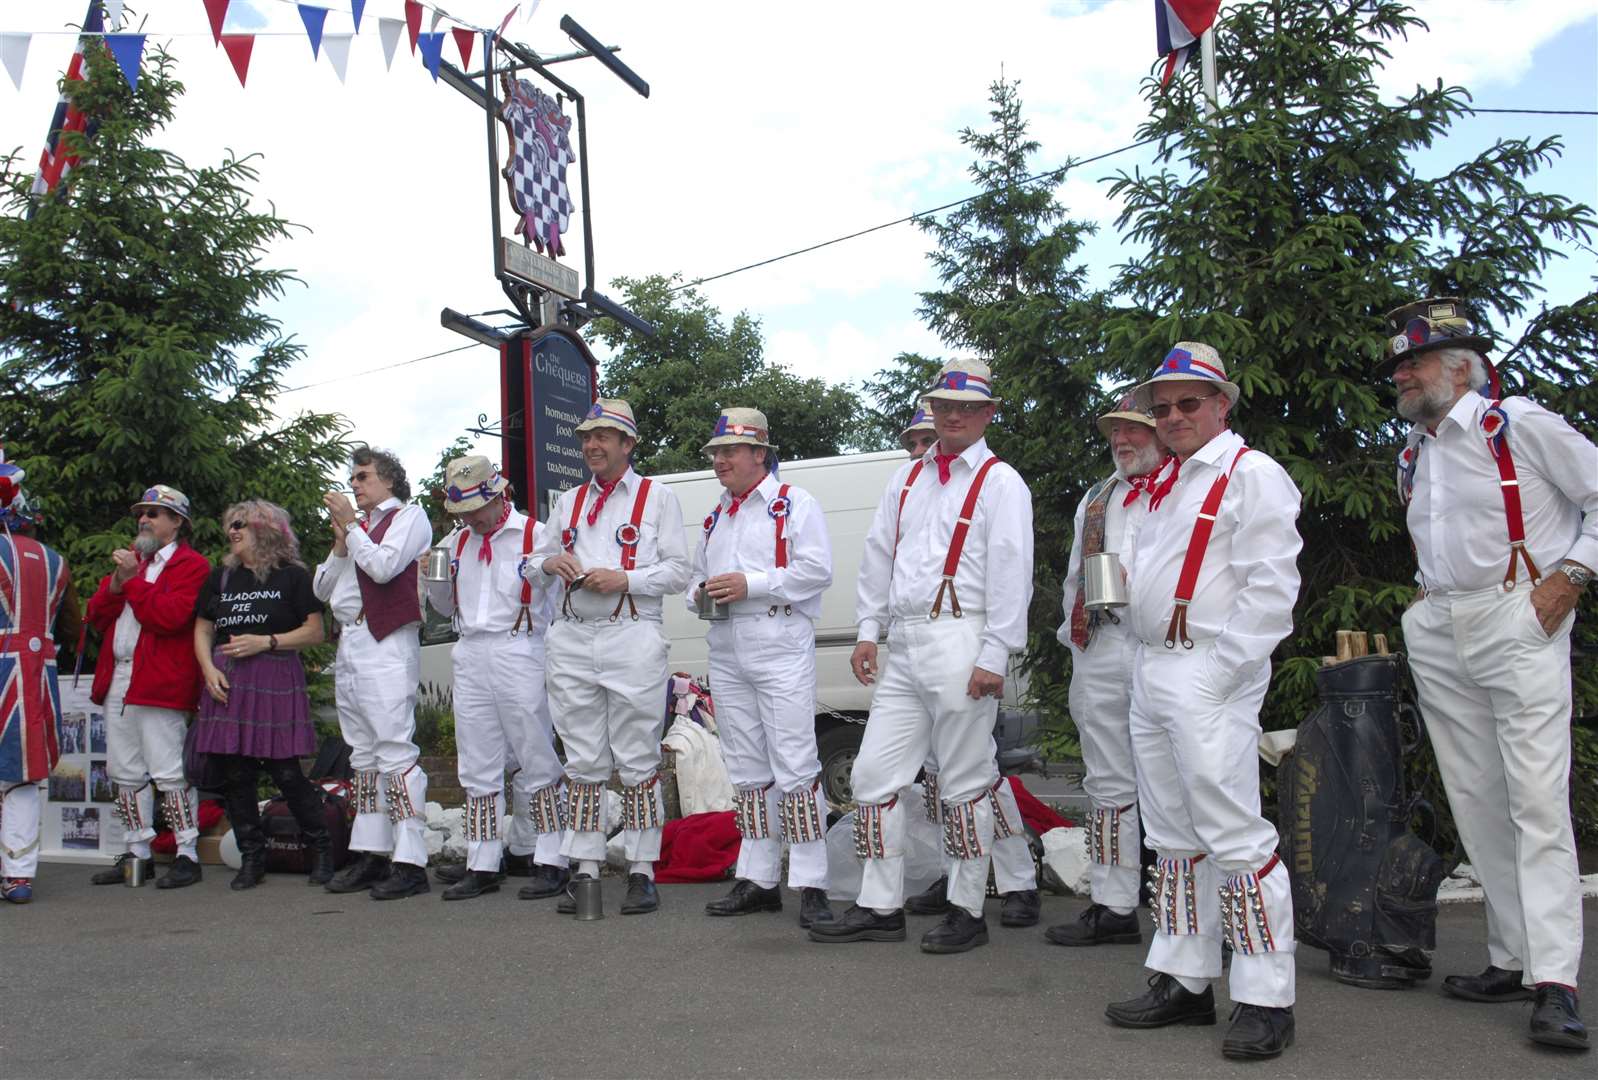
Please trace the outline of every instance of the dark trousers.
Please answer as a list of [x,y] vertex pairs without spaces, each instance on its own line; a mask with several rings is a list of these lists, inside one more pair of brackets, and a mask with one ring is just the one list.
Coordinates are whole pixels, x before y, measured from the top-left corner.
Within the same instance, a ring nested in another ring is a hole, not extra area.
[[241,855],[264,854],[265,844],[257,798],[257,778],[263,768],[283,795],[289,809],[299,825],[306,846],[315,850],[324,850],[328,840],[324,808],[324,796],[320,789],[305,777],[296,758],[264,759],[234,755],[217,755],[224,765],[225,775],[224,796],[228,815],[233,827]]

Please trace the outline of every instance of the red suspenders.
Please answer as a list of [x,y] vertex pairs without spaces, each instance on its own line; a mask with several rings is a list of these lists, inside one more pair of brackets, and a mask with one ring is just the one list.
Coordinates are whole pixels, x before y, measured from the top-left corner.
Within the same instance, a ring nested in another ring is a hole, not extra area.
[[1199,573],[1213,529],[1215,520],[1231,474],[1241,459],[1250,449],[1243,445],[1234,457],[1231,467],[1217,476],[1203,503],[1193,529],[1175,593],[1175,605],[1165,640],[1166,648],[1174,648],[1179,637],[1183,648],[1191,649],[1194,645],[1187,632],[1187,609],[1193,598]]
[[894,549],[896,553],[900,538],[900,530],[899,523],[902,519],[902,513],[908,494],[915,483],[923,467],[924,460],[918,459],[914,464],[908,475],[899,497],[896,521],[896,533]]
[[530,610],[532,595],[532,585],[523,572],[534,545],[534,538],[537,522],[529,515],[525,520],[522,548],[522,558],[518,566],[518,575],[521,579],[520,592],[520,606],[517,617],[510,634],[513,638],[524,628],[530,636],[534,630],[534,620]]
[[1497,399],[1490,402],[1481,422],[1488,448],[1497,465],[1511,551],[1509,564],[1503,583],[1504,592],[1511,591],[1515,588],[1517,561],[1524,559],[1528,573],[1533,585],[1539,584],[1541,579],[1539,570],[1526,547],[1523,513],[1517,475],[1507,438],[1508,418]]
[[[617,529],[616,540],[622,549],[621,570],[625,572],[635,569],[637,547],[641,539],[641,524],[652,480],[643,478],[635,495],[630,521]],[[628,606],[631,619],[635,621],[640,617],[630,593],[624,591],[610,617],[613,622],[618,618],[624,603]]]
[[[996,456],[990,458],[979,467],[970,485],[952,536],[949,550],[944,565],[942,579],[928,618],[935,620],[940,616],[943,599],[946,591],[949,598],[951,614],[957,619],[963,617],[954,584],[959,562],[974,513],[983,482],[988,473],[1000,460]],[[910,486],[908,482],[900,499],[901,510]],[[920,466],[919,461],[912,471],[912,478]]]

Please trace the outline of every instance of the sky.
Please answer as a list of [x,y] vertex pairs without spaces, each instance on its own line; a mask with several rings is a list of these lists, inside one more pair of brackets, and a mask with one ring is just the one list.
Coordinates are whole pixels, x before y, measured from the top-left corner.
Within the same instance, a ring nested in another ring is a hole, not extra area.
[[[590,58],[555,69],[586,96],[597,287],[607,294],[616,275],[679,274],[692,281],[970,195],[961,127],[987,125],[988,86],[1000,77],[1018,81],[1030,132],[1042,144],[1037,171],[1127,145],[1149,110],[1139,88],[1156,60],[1150,0],[1021,0],[774,4],[704,0],[542,0],[528,20],[526,0],[506,34],[548,57],[575,49],[557,25],[567,13],[609,45],[652,86],[646,101]],[[210,35],[202,0],[132,0],[130,21],[172,52],[187,92],[158,143],[198,167],[229,152],[259,154],[256,198],[299,226],[266,257],[301,280],[268,308],[307,349],[280,407],[343,413],[359,438],[397,450],[414,476],[430,473],[442,449],[499,407],[497,354],[486,346],[364,374],[466,343],[438,322],[442,307],[473,313],[509,307],[493,276],[484,114],[444,82],[434,82],[404,42],[386,71],[376,20],[403,17],[403,0],[368,0],[342,85],[326,51],[316,60],[295,5],[278,0],[232,0],[226,30],[259,32],[245,88]],[[859,381],[903,351],[948,354],[916,317],[917,293],[935,287],[921,230],[904,225],[700,286],[726,315],[745,310],[762,321],[769,359],[803,376]],[[1598,109],[1598,0],[1428,0],[1414,5],[1432,30],[1396,46],[1380,82],[1389,99],[1436,80],[1469,87],[1479,107]],[[38,154],[86,0],[4,0],[0,33],[33,32],[20,90],[0,72],[0,149]],[[1540,188],[1598,207],[1598,116],[1490,116],[1467,118],[1416,167],[1443,169],[1504,138],[1561,135],[1566,157],[1535,179]],[[1101,225],[1082,254],[1096,284],[1107,284],[1123,258],[1105,178],[1151,163],[1137,150],[1068,173],[1056,192],[1071,217]],[[1566,302],[1590,289],[1598,258],[1576,250],[1544,279],[1551,302]],[[447,12],[474,26],[496,26],[515,0],[447,0]],[[327,34],[352,31],[348,0],[328,0]],[[581,229],[573,217],[565,262],[581,268]],[[445,59],[460,63],[454,41],[445,39]],[[481,445],[497,461],[497,439]]]

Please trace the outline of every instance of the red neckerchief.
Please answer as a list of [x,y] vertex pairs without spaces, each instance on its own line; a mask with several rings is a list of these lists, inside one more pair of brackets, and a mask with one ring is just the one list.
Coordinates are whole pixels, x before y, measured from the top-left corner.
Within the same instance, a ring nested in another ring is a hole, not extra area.
[[729,517],[736,515],[741,505],[753,492],[765,478],[763,478],[741,494],[732,496],[731,501],[726,511]]
[[[1154,479],[1150,480],[1150,511],[1157,510],[1163,500],[1171,491],[1179,476],[1181,464],[1181,460],[1173,455],[1153,474]],[[1161,479],[1161,473],[1169,473]]]
[[503,528],[510,514],[511,506],[508,500],[502,500],[502,509],[500,517],[492,529],[481,537],[481,544],[478,554],[478,561],[492,564],[492,550],[490,541],[495,534]]
[[1146,493],[1150,495],[1152,505],[1155,492],[1155,480],[1166,462],[1162,459],[1159,465],[1147,473],[1141,476],[1127,478],[1130,489],[1123,502],[1123,508],[1130,507],[1137,499],[1140,494]]
[[590,527],[595,526],[598,517],[609,496],[623,478],[619,476],[607,484],[595,478],[593,482],[599,487],[600,493],[587,515],[587,522]]
[[951,477],[950,465],[961,455],[955,454],[934,454],[934,460],[938,470],[940,484],[947,484]]

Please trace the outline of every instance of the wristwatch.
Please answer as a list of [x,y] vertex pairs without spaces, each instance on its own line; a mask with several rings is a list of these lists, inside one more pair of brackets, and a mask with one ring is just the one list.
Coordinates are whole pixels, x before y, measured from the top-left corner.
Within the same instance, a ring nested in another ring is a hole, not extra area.
[[1579,589],[1583,588],[1595,577],[1593,572],[1578,564],[1566,561],[1557,566],[1557,571],[1565,576]]
[[269,635],[269,651],[275,651],[278,649],[278,641],[276,635],[274,634]]

